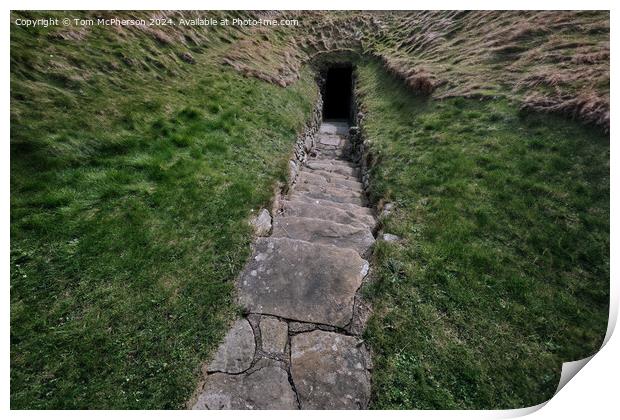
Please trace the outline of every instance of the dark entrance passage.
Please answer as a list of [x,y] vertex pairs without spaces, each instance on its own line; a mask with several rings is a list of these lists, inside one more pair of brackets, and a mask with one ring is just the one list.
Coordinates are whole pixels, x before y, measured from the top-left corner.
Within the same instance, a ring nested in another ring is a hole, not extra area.
[[327,70],[324,94],[324,102],[323,115],[324,119],[332,119],[349,120],[351,115],[352,83],[352,67],[334,67]]

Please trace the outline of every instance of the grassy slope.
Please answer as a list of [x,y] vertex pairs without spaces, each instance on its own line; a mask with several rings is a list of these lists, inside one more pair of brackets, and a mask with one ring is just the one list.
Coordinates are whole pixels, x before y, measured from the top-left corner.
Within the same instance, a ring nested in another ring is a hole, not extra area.
[[458,97],[506,97],[531,110],[563,114],[609,130],[609,11],[425,11],[331,11],[273,12],[281,17],[297,17],[300,26],[266,29],[257,27],[250,29],[225,53],[231,65],[247,74],[280,83],[291,83],[303,65],[325,53],[351,51],[379,58],[391,72],[401,78],[415,91],[432,91],[435,98]]
[[[173,46],[163,46],[145,35],[120,39],[108,30],[94,29],[85,41],[58,41],[45,30],[11,29],[11,408],[179,408],[193,391],[199,365],[218,341],[235,312],[232,281],[248,255],[251,233],[246,221],[250,212],[271,200],[273,183],[285,176],[287,158],[297,131],[306,120],[318,92],[308,72],[297,84],[285,89],[242,76],[218,65],[213,55],[225,45],[214,42],[194,54],[198,64],[192,66],[175,58]],[[125,56],[144,64],[131,67],[106,61]]]
[[549,116],[521,116],[508,102],[453,99],[428,103],[407,93],[402,84],[389,78],[375,63],[360,66],[360,91],[366,111],[365,130],[377,162],[371,174],[373,199],[385,198],[397,204],[397,210],[383,221],[386,231],[404,237],[404,244],[381,243],[375,251],[376,283],[366,290],[376,310],[366,333],[375,353],[374,408],[503,408],[533,405],[549,398],[558,384],[561,362],[582,358],[596,351],[604,336],[607,317],[609,274],[609,138],[590,128]]

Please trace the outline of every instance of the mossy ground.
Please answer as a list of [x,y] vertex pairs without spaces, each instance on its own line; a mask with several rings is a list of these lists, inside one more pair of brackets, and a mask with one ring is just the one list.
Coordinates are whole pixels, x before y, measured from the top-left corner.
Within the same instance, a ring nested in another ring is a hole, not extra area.
[[378,280],[364,291],[371,300],[375,311],[365,335],[374,352],[374,408],[408,408],[427,409],[450,408],[515,408],[537,404],[551,397],[558,383],[562,362],[583,358],[596,352],[606,331],[609,293],[609,137],[596,129],[548,115],[522,115],[507,101],[452,99],[432,102],[412,95],[374,63],[359,66],[360,97],[366,111],[365,128],[376,163],[371,172],[372,200],[384,199],[396,203],[396,211],[381,221],[386,231],[403,237],[404,243],[378,243],[373,259]]

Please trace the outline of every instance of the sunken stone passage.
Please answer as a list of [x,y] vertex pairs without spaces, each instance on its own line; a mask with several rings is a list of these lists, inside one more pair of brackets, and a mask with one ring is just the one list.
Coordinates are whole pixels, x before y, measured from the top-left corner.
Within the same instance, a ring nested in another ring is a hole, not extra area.
[[193,404],[193,409],[365,409],[370,397],[370,379],[371,361],[369,352],[360,336],[366,315],[359,290],[369,270],[367,259],[375,240],[373,232],[377,224],[371,209],[367,207],[358,167],[347,159],[351,149],[348,139],[348,124],[340,122],[323,122],[308,159],[301,165],[288,196],[279,201],[279,208],[271,221],[269,214],[261,215],[270,228],[256,229],[260,237],[271,231],[271,236],[258,238],[253,246],[253,253],[238,281],[239,300],[248,315],[233,325],[204,371],[204,382]]

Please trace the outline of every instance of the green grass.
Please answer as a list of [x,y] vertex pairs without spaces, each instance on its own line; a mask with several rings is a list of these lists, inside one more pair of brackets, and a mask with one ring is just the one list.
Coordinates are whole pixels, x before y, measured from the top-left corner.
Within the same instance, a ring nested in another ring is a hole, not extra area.
[[[198,380],[200,363],[206,359],[236,314],[233,281],[248,256],[251,231],[246,221],[252,212],[271,201],[275,182],[284,178],[295,135],[308,118],[318,92],[309,72],[295,85],[285,89],[253,79],[244,78],[214,58],[218,42],[193,52],[198,63],[192,66],[175,58],[175,46],[159,46],[145,35],[116,40],[108,31],[95,29],[86,41],[58,41],[47,32],[12,28],[11,39],[11,408],[180,408],[190,396]],[[126,55],[147,64],[127,68],[114,52],[121,44]],[[49,70],[47,57],[54,55],[49,66],[65,63],[60,71]]]
[[374,350],[373,407],[378,409],[397,408],[434,409],[469,408],[512,408],[534,405],[551,397],[557,385],[562,362],[583,358],[598,350],[606,331],[609,291],[609,138],[593,128],[548,115],[521,115],[513,105],[503,100],[481,101],[458,98],[437,102],[415,97],[373,63],[359,66],[360,99],[366,111],[365,130],[376,163],[371,171],[372,200],[384,198],[397,204],[396,211],[381,221],[385,231],[403,237],[403,244],[379,243],[373,256],[377,280],[364,290],[375,308],[365,335]]

